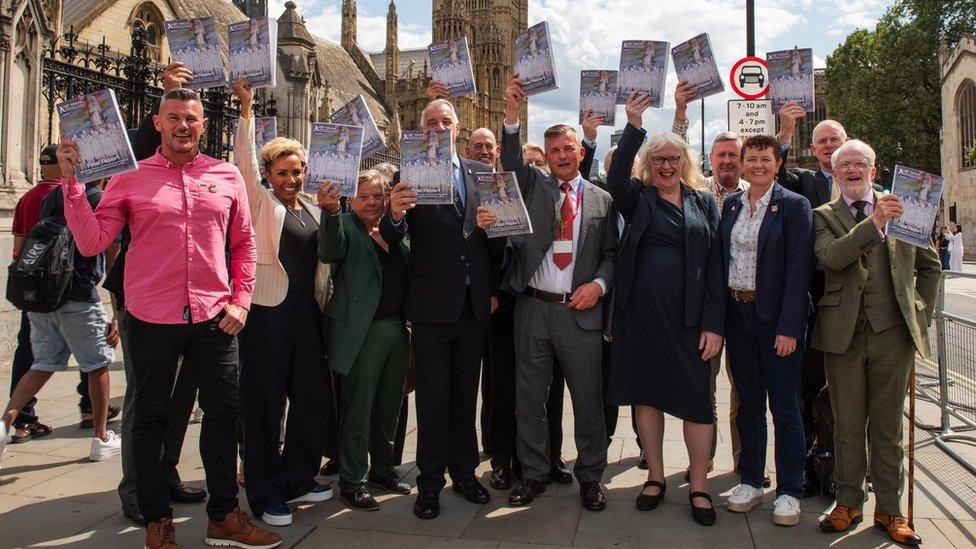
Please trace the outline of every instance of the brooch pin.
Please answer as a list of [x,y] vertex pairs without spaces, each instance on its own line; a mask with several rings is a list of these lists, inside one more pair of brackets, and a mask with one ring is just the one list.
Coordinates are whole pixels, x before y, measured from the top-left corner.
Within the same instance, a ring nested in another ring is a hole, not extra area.
[[217,192],[215,184],[210,184],[207,188],[210,193],[215,193]]
[[771,206],[771,212],[775,213],[778,212],[778,205],[775,205],[775,204]]

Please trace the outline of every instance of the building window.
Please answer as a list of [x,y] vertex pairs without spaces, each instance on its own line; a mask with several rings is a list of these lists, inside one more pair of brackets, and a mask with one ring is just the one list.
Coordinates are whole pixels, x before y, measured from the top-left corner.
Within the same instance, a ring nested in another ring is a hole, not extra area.
[[967,79],[961,86],[956,98],[956,111],[959,115],[959,143],[961,147],[961,167],[966,168],[976,167],[976,162],[970,161],[970,153],[976,143],[976,86],[972,81]]
[[146,32],[147,47],[149,58],[158,62],[162,61],[161,43],[163,23],[162,15],[154,4],[150,2],[146,2],[135,9],[130,20],[130,24],[133,29],[137,26],[144,28]]

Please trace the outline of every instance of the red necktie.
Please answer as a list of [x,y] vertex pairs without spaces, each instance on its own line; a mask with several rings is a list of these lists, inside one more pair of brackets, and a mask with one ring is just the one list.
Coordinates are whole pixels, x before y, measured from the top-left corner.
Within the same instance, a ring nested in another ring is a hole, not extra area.
[[[561,216],[560,222],[557,226],[556,231],[555,240],[563,240],[572,242],[573,236],[574,205],[570,193],[571,188],[568,182],[562,182],[561,188],[565,195],[563,201],[560,212]],[[553,262],[561,271],[570,265],[572,258],[572,251],[556,253],[554,250],[553,257]]]

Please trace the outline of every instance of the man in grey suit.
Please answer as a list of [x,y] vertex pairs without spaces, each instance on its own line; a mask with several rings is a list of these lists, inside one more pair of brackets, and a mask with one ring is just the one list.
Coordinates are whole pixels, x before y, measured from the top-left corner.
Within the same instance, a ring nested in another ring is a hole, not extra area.
[[[506,91],[506,114],[502,148],[503,169],[516,173],[535,232],[510,238],[512,262],[507,271],[505,288],[515,295],[517,449],[523,466],[523,481],[509,494],[512,507],[526,505],[545,490],[545,482],[549,477],[549,428],[546,411],[554,354],[559,361],[572,396],[578,457],[574,468],[584,508],[595,511],[603,510],[607,504],[600,483],[607,460],[606,430],[603,415],[601,361],[604,298],[611,284],[617,239],[617,217],[609,194],[583,179],[578,169],[585,153],[573,127],[556,125],[545,132],[545,154],[552,172],[551,176],[524,162],[519,134],[519,113],[525,100],[524,81],[513,73]],[[496,221],[495,215],[482,206],[478,214],[479,227],[488,227]]]

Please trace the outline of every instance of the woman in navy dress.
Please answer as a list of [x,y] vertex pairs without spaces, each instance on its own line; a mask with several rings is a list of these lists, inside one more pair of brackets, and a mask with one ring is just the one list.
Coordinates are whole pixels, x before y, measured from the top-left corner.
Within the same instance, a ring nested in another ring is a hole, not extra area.
[[664,413],[684,420],[684,436],[691,463],[691,499],[693,519],[703,525],[712,525],[716,519],[708,492],[707,473],[714,419],[710,396],[710,359],[721,349],[724,320],[725,290],[722,279],[722,259],[718,233],[719,209],[713,196],[704,189],[694,153],[683,139],[670,132],[651,137],[640,152],[641,163],[636,177],[631,177],[632,165],[645,135],[642,125],[642,114],[649,104],[647,95],[632,93],[626,106],[628,120],[608,175],[608,188],[616,205],[629,224],[621,243],[615,277],[614,333],[607,401],[617,405],[635,405],[638,431],[649,465],[648,480],[637,500],[639,510],[655,509],[665,495],[663,452]]

